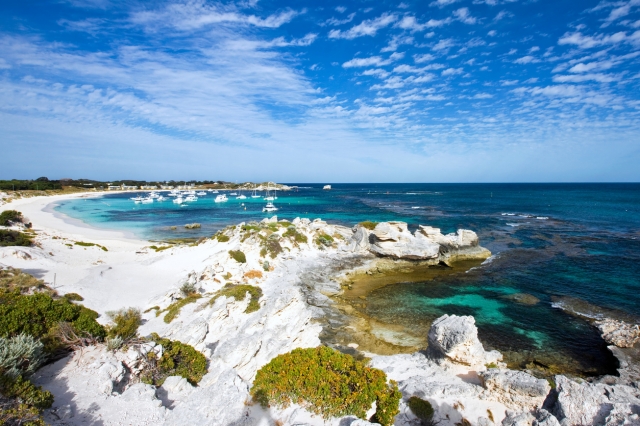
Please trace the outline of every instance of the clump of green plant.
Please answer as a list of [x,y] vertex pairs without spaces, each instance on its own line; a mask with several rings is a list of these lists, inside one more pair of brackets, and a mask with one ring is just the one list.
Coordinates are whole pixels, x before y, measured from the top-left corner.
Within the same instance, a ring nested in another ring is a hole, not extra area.
[[17,246],[32,246],[33,242],[30,237],[30,236],[22,232],[10,230],[0,230],[0,247]]
[[159,252],[168,249],[172,247],[171,245],[163,246],[157,247],[159,246],[151,245],[153,246],[149,246],[149,248],[155,250],[153,251]]
[[264,261],[262,266],[264,271],[269,272],[270,270],[270,266],[269,262],[265,260],[266,261]]
[[154,332],[150,338],[157,344],[162,345],[163,349],[162,356],[158,359],[154,352],[149,352],[147,356],[148,369],[147,367],[141,375],[141,380],[145,383],[157,386],[161,386],[165,379],[170,376],[178,375],[188,380],[192,385],[196,385],[207,372],[207,364],[206,359],[203,354],[196,350],[191,346],[180,342],[162,338]]
[[248,224],[242,225],[241,229],[246,232],[249,231],[260,231],[260,226],[256,223],[253,222]]
[[297,243],[306,243],[309,241],[308,240],[307,236],[297,231],[295,227],[293,226],[289,226],[284,234],[283,232],[283,237],[287,237],[292,239]]
[[239,250],[230,250],[229,253],[230,257],[237,261],[239,263],[246,263],[246,257],[245,253]]
[[22,223],[23,219],[21,212],[14,210],[7,210],[0,213],[0,226],[11,226],[12,223]]
[[107,312],[107,315],[111,320],[113,324],[107,328],[107,337],[112,338],[119,337],[125,341],[136,337],[138,328],[142,322],[142,318],[139,309],[135,308],[129,308],[116,311]]
[[153,310],[159,311],[160,309],[160,307],[158,306],[153,306],[149,308],[144,311],[143,313],[148,313],[152,311]]
[[116,336],[111,338],[107,337],[105,340],[107,350],[114,351],[122,347],[124,343],[124,341],[121,336]]
[[46,426],[46,424],[42,418],[38,409],[21,402],[17,399],[13,399],[3,398],[0,394],[0,424],[5,425],[18,425],[41,426]]
[[484,365],[487,369],[498,368],[497,364],[493,362],[489,363]]
[[48,391],[44,390],[40,387],[35,385],[21,376],[14,378],[2,374],[0,377],[0,393],[6,397],[19,399],[26,405],[40,409],[50,408],[54,399],[52,394]]
[[23,333],[9,338],[4,338],[0,337],[0,370],[11,379],[15,379],[19,376],[29,376],[35,372],[45,361],[44,346],[40,340],[29,335]]
[[316,239],[316,244],[321,247],[329,247],[333,244],[334,240],[335,239],[331,236],[327,234],[324,233],[320,233]]
[[366,221],[362,221],[364,222],[360,222],[359,225],[365,228],[365,229],[372,230],[377,226],[378,222]]
[[351,356],[321,345],[319,348],[296,349],[291,352],[276,357],[258,371],[251,390],[252,397],[264,407],[271,405],[286,407],[293,403],[306,402],[310,410],[326,419],[333,417],[353,415],[366,420],[366,413],[375,401],[377,408],[374,420],[384,426],[392,425],[398,410],[401,395],[395,382],[387,383],[387,377],[383,371],[367,366],[365,362],[357,360]]
[[413,413],[419,420],[422,425],[428,425],[432,420],[434,414],[434,410],[430,402],[426,400],[420,398],[416,396],[412,396],[408,401],[408,404],[407,404]]
[[223,234],[218,234],[214,237],[216,238],[218,242],[228,242],[230,239],[231,238]]
[[232,276],[233,275],[229,272],[228,272],[224,274],[223,277],[225,280],[229,280]]
[[167,312],[163,319],[165,323],[169,323],[178,316],[182,308],[187,305],[195,302],[203,296],[197,293],[193,293],[175,302],[168,306],[165,310],[161,311],[157,311],[156,316],[158,316],[163,312]]
[[62,296],[64,297],[64,298],[70,301],[83,301],[84,299],[82,296],[76,293],[68,293]]
[[254,286],[245,284],[239,285],[234,285],[228,283],[214,296],[213,296],[208,303],[211,307],[219,297],[225,296],[229,298],[233,298],[237,301],[244,300],[248,292],[250,295],[250,301],[244,313],[251,313],[257,311],[260,307],[258,302],[263,293],[261,288]]
[[0,269],[0,292],[12,292],[17,291],[21,293],[36,292],[44,292],[54,296],[56,292],[45,285],[44,281],[24,272],[16,268],[8,267],[4,269]]
[[100,339],[106,337],[106,329],[96,321],[99,314],[81,305],[75,304],[64,298],[55,300],[49,295],[42,293],[37,293],[29,295],[23,295],[16,291],[9,293],[0,293],[0,337],[11,337],[24,333],[43,340],[46,352],[53,352],[64,345],[57,333],[60,323],[68,323],[73,333],[81,337]]
[[185,282],[180,288],[180,293],[185,297],[186,297],[197,292],[195,284],[189,282]]
[[74,242],[74,245],[85,247],[91,247],[95,246],[101,249],[105,252],[109,250],[105,247],[95,243],[78,241],[79,242]]
[[262,241],[261,244],[263,247],[260,253],[261,257],[265,257],[268,254],[270,258],[275,259],[279,254],[283,252],[283,249],[278,240],[279,237],[278,234],[272,234],[270,237]]

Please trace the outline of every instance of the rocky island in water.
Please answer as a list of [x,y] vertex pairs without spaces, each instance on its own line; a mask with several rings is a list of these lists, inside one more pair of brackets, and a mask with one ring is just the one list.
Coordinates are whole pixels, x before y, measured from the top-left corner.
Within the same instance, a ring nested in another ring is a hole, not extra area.
[[[82,335],[76,318],[71,323],[77,333],[56,331],[53,336],[65,336],[68,347],[45,360],[36,372],[24,367],[15,374],[50,393],[52,400],[33,411],[34,420],[56,425],[312,425],[361,426],[370,424],[421,425],[564,425],[640,425],[640,393],[635,344],[640,337],[639,326],[614,319],[601,319],[594,323],[619,363],[616,375],[585,378],[510,369],[502,354],[481,344],[473,316],[453,315],[439,316],[422,335],[414,336],[367,316],[364,309],[371,286],[389,284],[384,276],[481,263],[491,256],[471,229],[443,235],[439,229],[424,225],[412,233],[404,222],[365,223],[349,228],[302,217],[289,222],[275,217],[257,222],[238,224],[193,244],[171,245],[128,239],[113,232],[78,227],[42,210],[51,200],[38,198],[16,201],[3,207],[20,210],[34,225],[28,230],[17,220],[5,229],[28,231],[35,244],[31,247],[0,247],[0,263],[5,277],[55,271],[55,282],[23,287],[21,298],[45,293],[57,303],[81,305],[97,313],[103,337]],[[321,375],[316,392],[307,388],[313,372],[328,370],[326,380]],[[353,381],[343,390],[337,376],[351,370]],[[126,334],[120,323],[132,318],[136,326]],[[17,338],[15,333],[1,336],[6,349]],[[3,408],[18,409],[3,397]],[[311,359],[316,364],[302,365],[300,360]],[[336,388],[324,389],[322,383],[333,383]],[[289,369],[300,377],[288,377]]]

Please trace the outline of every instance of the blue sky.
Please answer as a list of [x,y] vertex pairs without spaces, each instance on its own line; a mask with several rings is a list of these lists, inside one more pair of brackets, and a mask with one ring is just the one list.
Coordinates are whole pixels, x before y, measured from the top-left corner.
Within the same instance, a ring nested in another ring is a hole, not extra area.
[[3,156],[0,178],[73,177],[95,178],[269,180],[292,182],[472,182],[519,181],[640,181],[640,0],[604,1],[449,0],[292,2],[244,0],[235,2],[82,0],[26,1],[0,4],[0,150]]

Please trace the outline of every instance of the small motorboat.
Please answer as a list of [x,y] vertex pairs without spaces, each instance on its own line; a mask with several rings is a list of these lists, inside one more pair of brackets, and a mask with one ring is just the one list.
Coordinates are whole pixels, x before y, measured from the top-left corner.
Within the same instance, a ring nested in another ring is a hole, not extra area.
[[215,200],[213,201],[217,203],[224,202],[228,201],[228,199],[226,195],[222,194],[217,196],[216,196]]
[[278,210],[279,209],[275,207],[273,203],[269,202],[268,202],[265,207],[263,207],[262,211],[265,212],[274,212]]
[[193,202],[198,201],[198,198],[194,195],[189,195],[183,200],[186,202]]

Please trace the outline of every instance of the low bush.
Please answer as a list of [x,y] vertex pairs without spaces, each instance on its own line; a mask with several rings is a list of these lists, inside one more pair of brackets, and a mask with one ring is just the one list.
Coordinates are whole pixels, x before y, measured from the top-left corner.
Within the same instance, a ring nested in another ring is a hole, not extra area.
[[230,239],[231,238],[223,234],[217,234],[215,238],[216,238],[218,242],[228,242]]
[[170,376],[178,375],[188,380],[192,385],[196,385],[207,372],[207,363],[204,355],[189,345],[163,338],[153,332],[151,339],[157,344],[162,345],[163,349],[162,356],[158,359],[154,352],[149,352],[147,356],[147,362],[150,366],[141,373],[141,378],[144,383],[161,386],[165,379]]
[[186,297],[197,292],[195,285],[195,284],[187,282],[186,282],[180,287],[180,291],[183,296]]
[[75,304],[64,298],[55,300],[47,294],[37,293],[30,295],[21,295],[18,291],[0,294],[0,337],[12,337],[23,333],[38,338],[42,338],[45,344],[45,351],[53,351],[59,347],[55,333],[57,325],[62,322],[70,324],[77,335],[101,339],[106,336],[106,331],[96,320],[99,314],[83,306]]
[[432,419],[434,414],[434,410],[430,402],[415,396],[412,396],[408,401],[408,405],[411,410],[415,416],[419,419],[421,424],[428,424]]
[[17,246],[31,246],[33,243],[29,235],[18,231],[6,230],[0,230],[0,247]]
[[263,273],[261,271],[257,270],[249,270],[251,271],[247,271],[244,275],[244,277],[248,279],[261,278],[263,277]]
[[38,409],[23,403],[16,399],[11,399],[5,398],[0,395],[0,425],[5,425],[10,426],[17,425],[40,426],[46,426],[46,424],[42,418]]
[[0,269],[0,292],[12,292],[17,291],[21,293],[34,292],[43,292],[54,295],[56,292],[45,285],[44,281],[36,278],[29,274],[24,273],[19,269],[9,267],[4,269]]
[[10,226],[14,223],[21,223],[23,219],[21,212],[14,210],[7,210],[0,213],[0,226]]
[[85,247],[97,247],[106,252],[109,250],[105,247],[98,244],[89,242],[84,242],[80,241],[78,242],[74,242],[74,245]]
[[372,368],[348,355],[324,346],[318,348],[296,349],[291,352],[276,357],[258,371],[251,390],[252,397],[264,407],[271,405],[286,407],[293,403],[306,403],[306,408],[326,419],[333,417],[353,415],[366,420],[366,413],[376,401],[375,421],[385,426],[392,425],[398,410],[401,395],[394,381],[388,384],[385,373],[380,370]]
[[279,254],[283,252],[283,249],[278,240],[279,236],[276,234],[271,234],[274,236],[271,236],[265,240],[264,239],[261,243],[263,247],[260,253],[263,257],[268,254],[270,258],[275,259]]
[[107,336],[112,339],[118,337],[125,341],[137,337],[137,331],[142,322],[141,312],[135,308],[129,308],[127,309],[121,309],[117,311],[106,312],[113,324],[107,328]]
[[378,222],[366,221],[362,221],[364,222],[360,222],[359,225],[369,230],[373,230],[377,226]]
[[335,239],[331,236],[327,234],[323,233],[320,233],[316,239],[316,244],[317,244],[321,247],[329,247],[333,244],[334,240]]
[[215,296],[210,299],[209,306],[213,305],[218,298],[224,296],[235,299],[237,301],[244,300],[248,292],[251,298],[249,304],[244,313],[249,313],[257,311],[260,307],[258,302],[263,293],[261,288],[254,286],[244,284],[240,285],[226,284]]
[[68,293],[62,296],[64,297],[64,298],[70,301],[82,301],[84,300],[83,297],[76,293]]
[[35,372],[45,361],[44,346],[41,341],[27,334],[21,334],[8,338],[0,338],[0,371],[3,371],[5,375],[12,379],[16,379],[19,376],[29,376]]
[[17,398],[27,405],[32,406],[38,409],[43,409],[50,408],[53,402],[53,395],[48,391],[44,390],[40,387],[35,385],[28,380],[20,376],[13,378],[6,375],[0,375],[0,393],[6,397],[11,398]]
[[246,263],[246,257],[245,253],[239,250],[230,250],[229,253],[230,257],[237,261],[239,263]]
[[241,229],[243,230],[241,231],[258,231],[261,229],[259,225],[256,223],[250,223],[248,224],[242,225]]
[[157,311],[156,316],[158,316],[163,312],[167,312],[163,319],[165,323],[169,323],[178,316],[182,308],[188,304],[194,303],[203,296],[199,295],[201,294],[193,293],[184,298],[179,300],[168,306],[165,310],[161,311]]
[[116,336],[112,338],[107,337],[105,340],[106,346],[108,351],[109,350],[114,351],[122,347],[124,343],[124,341],[121,337],[117,336]]
[[290,226],[284,234],[283,232],[283,237],[287,237],[292,239],[297,243],[306,243],[309,241],[308,240],[307,236],[297,231],[295,227],[291,226]]
[[151,245],[153,246],[149,246],[149,248],[155,250],[153,251],[159,252],[168,249],[172,247],[171,245],[158,247],[159,246]]

